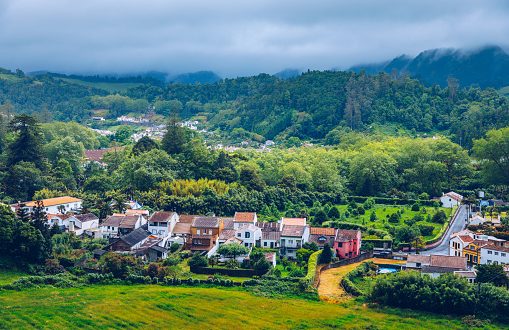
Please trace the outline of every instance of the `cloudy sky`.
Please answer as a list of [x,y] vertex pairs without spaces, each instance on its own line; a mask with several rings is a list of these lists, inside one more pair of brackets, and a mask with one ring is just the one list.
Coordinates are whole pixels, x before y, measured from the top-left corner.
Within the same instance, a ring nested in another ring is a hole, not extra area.
[[509,1],[472,0],[388,0],[208,0],[0,0],[0,67],[20,68],[26,71],[45,70],[72,73],[119,73],[155,70],[175,73],[202,70],[213,70],[224,76],[248,75],[263,72],[273,73],[286,68],[312,69],[345,68],[355,64],[383,60],[405,53],[415,55],[422,50],[443,47],[476,47],[488,44],[509,45]]

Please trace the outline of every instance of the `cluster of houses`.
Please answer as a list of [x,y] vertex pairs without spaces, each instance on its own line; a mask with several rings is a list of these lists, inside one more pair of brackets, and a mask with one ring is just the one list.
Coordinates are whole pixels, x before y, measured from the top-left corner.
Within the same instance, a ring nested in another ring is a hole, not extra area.
[[[184,249],[202,253],[211,258],[222,244],[238,243],[248,248],[259,247],[279,250],[281,256],[296,258],[298,249],[302,248],[305,243],[314,242],[321,248],[328,243],[338,258],[343,259],[356,257],[360,254],[361,234],[360,230],[343,230],[332,228],[313,227],[308,224],[306,218],[283,218],[277,222],[267,222],[259,221],[256,212],[236,212],[233,217],[224,217],[193,215],[180,215],[175,212],[159,211],[150,214],[148,210],[142,210],[139,204],[132,202],[124,213],[116,213],[101,221],[93,214],[79,214],[83,204],[80,199],[67,196],[42,200],[48,219],[48,226],[57,225],[63,230],[91,237],[108,239],[110,243],[104,251],[96,251],[100,255],[108,250],[136,255],[151,260],[163,259],[167,257],[169,247],[174,243],[181,245]],[[25,203],[12,205],[13,209],[22,205],[31,213],[36,202]]]
[[509,265],[509,242],[503,239],[498,238],[480,233],[475,233],[469,230],[463,230],[452,235],[450,240],[449,255],[454,256],[460,256],[465,258],[468,263],[473,265],[484,264],[496,264]]

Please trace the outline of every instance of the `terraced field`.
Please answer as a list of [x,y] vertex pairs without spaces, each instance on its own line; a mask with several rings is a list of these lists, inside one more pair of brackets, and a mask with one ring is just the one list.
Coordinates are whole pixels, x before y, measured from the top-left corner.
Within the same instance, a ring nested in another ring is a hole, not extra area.
[[459,319],[391,309],[378,310],[369,308],[353,301],[338,305],[300,299],[274,299],[255,296],[237,289],[189,287],[133,286],[99,286],[65,289],[46,288],[32,289],[20,291],[0,291],[0,329],[27,329],[31,328],[56,329],[127,329],[138,328],[163,329],[216,329],[233,328],[256,329],[317,329],[332,328],[355,329],[461,329],[465,328]]

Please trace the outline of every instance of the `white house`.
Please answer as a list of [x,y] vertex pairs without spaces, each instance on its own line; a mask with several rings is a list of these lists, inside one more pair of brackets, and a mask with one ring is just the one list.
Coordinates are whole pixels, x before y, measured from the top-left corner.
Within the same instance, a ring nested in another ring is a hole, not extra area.
[[280,222],[281,229],[280,240],[280,247],[281,255],[286,256],[292,258],[296,258],[296,251],[301,248],[303,244],[309,240],[310,231],[309,226],[307,226],[305,218],[282,218]]
[[481,264],[500,264],[505,265],[509,264],[509,247],[497,245],[489,244],[484,246],[480,248],[481,254]]
[[463,254],[463,249],[469,244],[474,241],[474,233],[468,230],[465,230],[458,232],[451,235],[451,237],[449,245],[449,255],[452,256],[462,256]]
[[261,244],[262,233],[261,229],[253,224],[249,223],[246,223],[241,225],[237,225],[237,229],[235,229],[235,237],[241,241],[244,246],[251,248],[251,247],[260,246]]
[[140,215],[135,215],[115,214],[108,217],[104,222],[100,224],[101,234],[102,238],[113,238],[122,236],[127,234],[139,228],[146,223],[146,219]]
[[69,227],[69,218],[73,216],[70,214],[47,214],[47,223],[49,227],[55,226],[55,225],[61,228],[62,229],[68,229]]
[[68,232],[74,232],[78,237],[89,230],[92,237],[92,232],[99,228],[99,218],[95,215],[91,213],[86,213],[88,214],[74,215],[68,218]]
[[484,217],[481,215],[477,213],[476,214],[472,216],[468,223],[469,225],[473,225],[478,226],[484,224],[485,220],[486,221]]
[[[68,196],[59,197],[46,199],[41,200],[45,212],[49,214],[65,214],[68,212],[77,211],[82,208],[82,201],[81,199]],[[28,213],[32,213],[34,208],[37,204],[38,201],[29,201],[25,202],[11,205],[11,208],[15,213],[20,205],[27,210]]]
[[233,219],[233,229],[236,229],[246,224],[250,224],[255,225],[257,222],[257,214],[253,212],[236,212]]
[[153,214],[150,218],[148,222],[148,231],[152,233],[152,234],[161,238],[165,238],[171,234],[175,226],[179,220],[179,216],[176,212],[172,212],[158,211]]
[[440,198],[440,202],[441,202],[443,207],[451,208],[460,205],[464,197],[461,195],[452,191],[442,195]]

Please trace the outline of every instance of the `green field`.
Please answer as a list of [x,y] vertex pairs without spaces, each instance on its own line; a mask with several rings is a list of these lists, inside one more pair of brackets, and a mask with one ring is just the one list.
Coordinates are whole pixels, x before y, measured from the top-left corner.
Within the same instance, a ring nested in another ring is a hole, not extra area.
[[128,83],[106,82],[93,82],[85,81],[77,79],[65,78],[61,78],[61,80],[71,83],[93,88],[102,89],[112,93],[120,92],[124,92],[131,88],[135,88],[143,84],[139,83]]
[[377,310],[369,308],[354,301],[341,305],[328,304],[323,302],[300,299],[273,299],[251,295],[238,289],[224,289],[188,287],[132,286],[88,286],[90,287],[66,289],[44,288],[19,291],[0,291],[0,328],[18,329],[35,328],[62,329],[76,328],[93,329],[153,328],[191,329],[231,328],[258,329],[307,329],[330,328],[371,329],[464,329],[462,322],[457,318],[390,309]]
[[0,269],[0,285],[10,284],[11,283],[21,277],[26,275],[26,274],[19,271],[13,270],[9,270],[1,268]]
[[[405,220],[412,219],[415,215],[420,214],[424,215],[426,217],[429,213],[432,217],[438,208],[444,211],[448,218],[450,218],[452,210],[449,208],[444,208],[422,207],[420,211],[412,211],[410,206],[399,206],[376,204],[373,209],[366,210],[365,215],[350,216],[346,218],[346,222],[361,224],[370,228],[385,230],[385,224],[394,225],[403,225]],[[426,240],[434,238],[440,231],[443,226],[444,225],[425,221],[425,224],[433,225],[434,229],[432,234],[424,237]],[[392,223],[388,221],[388,217],[399,210],[403,210],[403,213],[399,222],[400,223]],[[343,214],[347,211],[348,205],[339,205],[338,208],[341,214]],[[370,216],[372,212],[375,212],[377,220],[373,221],[370,220]],[[422,208],[426,209],[426,213],[422,213]]]

